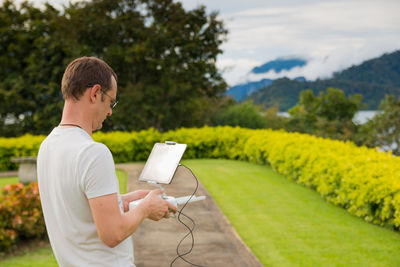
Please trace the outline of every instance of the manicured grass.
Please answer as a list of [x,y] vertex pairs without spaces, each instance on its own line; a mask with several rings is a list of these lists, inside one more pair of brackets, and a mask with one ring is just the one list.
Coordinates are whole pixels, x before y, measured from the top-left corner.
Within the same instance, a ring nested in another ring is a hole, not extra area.
[[352,216],[343,209],[326,202],[315,191],[301,186],[274,171],[268,167],[244,162],[224,160],[186,160],[184,164],[193,169],[201,182],[207,189],[244,241],[265,266],[394,266],[400,266],[400,234],[396,232],[368,223],[359,218]]
[[18,177],[0,177],[0,188],[1,188],[9,184],[15,184],[19,182]]
[[0,261],[0,266],[5,267],[33,267],[31,266],[40,267],[57,267],[58,265],[54,256],[53,255],[50,245],[48,243],[42,247],[38,248],[34,248],[32,247],[24,251],[19,253],[23,255],[13,256],[9,256],[4,260]]
[[127,191],[127,173],[121,170],[116,170],[116,172],[119,182],[119,186],[120,194],[125,194]]
[[[0,258],[0,267],[32,267],[30,266],[38,267],[49,267],[58,266],[55,258],[50,247],[49,242],[39,248],[36,248],[32,246],[24,247],[23,251],[22,251],[15,256],[8,256],[2,260]],[[120,193],[122,194],[126,193],[127,189],[127,173],[118,169],[116,172],[119,181]],[[10,184],[18,183],[18,177],[11,177],[9,178],[0,178],[0,188],[5,185]]]

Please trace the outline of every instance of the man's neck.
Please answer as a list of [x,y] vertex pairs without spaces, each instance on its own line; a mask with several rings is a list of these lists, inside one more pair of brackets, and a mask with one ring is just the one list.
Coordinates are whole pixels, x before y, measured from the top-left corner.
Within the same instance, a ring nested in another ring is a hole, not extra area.
[[90,113],[87,109],[86,111],[83,104],[82,106],[82,103],[71,101],[66,101],[64,104],[63,112],[62,117],[60,124],[64,124],[65,127],[74,127],[78,126],[84,130],[91,136],[93,131],[90,117]]

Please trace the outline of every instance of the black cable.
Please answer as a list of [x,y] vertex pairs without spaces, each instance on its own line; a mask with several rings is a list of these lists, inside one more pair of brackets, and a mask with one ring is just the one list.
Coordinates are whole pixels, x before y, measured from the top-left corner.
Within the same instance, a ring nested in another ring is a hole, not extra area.
[[[178,256],[172,261],[170,266],[179,258],[190,264],[196,266],[200,266],[190,262],[184,258],[182,257],[186,255],[187,255],[192,251],[194,244],[194,237],[193,232],[195,225],[193,220],[189,217],[181,212],[179,213],[181,214],[188,218],[188,219],[192,221],[193,225],[193,227],[191,228],[182,221],[180,219],[178,215],[178,220],[190,231],[182,238],[177,246],[176,251]],[[190,249],[186,252],[181,254],[179,251],[179,248],[181,244],[186,238],[186,237],[190,235],[191,235],[192,239],[192,244]]]
[[[192,263],[184,258],[183,256],[188,255],[193,250],[194,244],[194,238],[193,231],[195,227],[195,223],[194,220],[182,212],[182,211],[186,206],[195,194],[197,190],[199,185],[198,180],[196,176],[192,171],[191,169],[186,166],[182,164],[179,164],[179,166],[182,166],[189,170],[196,181],[196,187],[194,191],[190,197],[183,206],[178,212],[178,221],[184,225],[189,231],[180,241],[177,246],[176,250],[177,254],[177,257],[171,262],[170,267],[172,267],[173,263],[178,259],[180,258],[187,263],[194,266],[203,267],[203,266]],[[179,250],[181,243],[190,235],[192,239],[192,241],[191,248],[187,252],[180,254]],[[191,228],[180,219],[181,214],[192,222],[192,228]]]
[[[183,165],[181,165],[188,169],[196,180],[196,188],[191,196],[184,205],[179,212],[178,219],[189,231],[181,240],[177,246],[176,252],[177,251],[178,256],[171,262],[170,266],[172,266],[175,261],[179,258],[180,258],[186,262],[194,266],[200,266],[190,262],[184,258],[182,257],[188,254],[192,251],[194,244],[194,240],[193,231],[195,226],[195,222],[188,216],[181,211],[186,207],[190,200],[195,194],[198,188],[198,182],[197,178],[191,170],[187,167]],[[179,248],[182,243],[186,238],[186,237],[190,235],[191,235],[192,239],[192,245],[190,249],[190,250],[182,254],[179,252]],[[191,228],[183,222],[180,218],[181,214],[187,218],[191,221],[193,225],[192,228]]]

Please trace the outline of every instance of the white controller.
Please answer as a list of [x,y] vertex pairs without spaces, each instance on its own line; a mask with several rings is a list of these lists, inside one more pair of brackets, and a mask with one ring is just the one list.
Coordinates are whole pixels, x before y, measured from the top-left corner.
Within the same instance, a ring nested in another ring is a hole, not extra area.
[[[178,205],[181,205],[187,203],[195,202],[198,201],[203,200],[207,197],[203,196],[186,196],[177,198],[170,196],[164,196],[160,195],[160,197],[167,201],[176,207],[177,209]],[[143,199],[138,199],[140,200],[136,200],[129,203],[129,210],[131,210],[137,206]]]

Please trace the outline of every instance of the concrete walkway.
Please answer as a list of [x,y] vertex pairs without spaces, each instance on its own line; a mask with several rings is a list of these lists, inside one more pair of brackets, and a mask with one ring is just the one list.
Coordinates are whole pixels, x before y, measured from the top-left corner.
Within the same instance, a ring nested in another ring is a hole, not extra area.
[[[224,266],[237,267],[260,267],[262,265],[243,242],[203,186],[199,183],[199,188],[195,195],[203,195],[207,196],[207,200],[188,204],[182,212],[191,217],[196,223],[194,234],[195,243],[192,252],[183,258],[199,266],[216,267]],[[177,256],[176,249],[179,242],[188,232],[187,228],[182,225],[176,218],[159,220],[158,222],[145,220],[134,235],[135,261],[137,267],[160,267],[169,266],[173,259]],[[191,195],[195,188],[195,181],[192,177],[189,171],[180,166],[171,184],[163,186],[167,194],[175,197]],[[128,175],[128,191],[133,191],[137,189],[156,189],[143,182],[138,182],[138,177],[144,165],[142,164],[118,164],[116,168],[126,171]],[[180,247],[180,252],[183,253],[189,250],[191,246],[191,239],[189,235],[182,243]],[[178,258],[172,266],[192,266]],[[181,219],[189,226],[193,225],[181,215]]]

